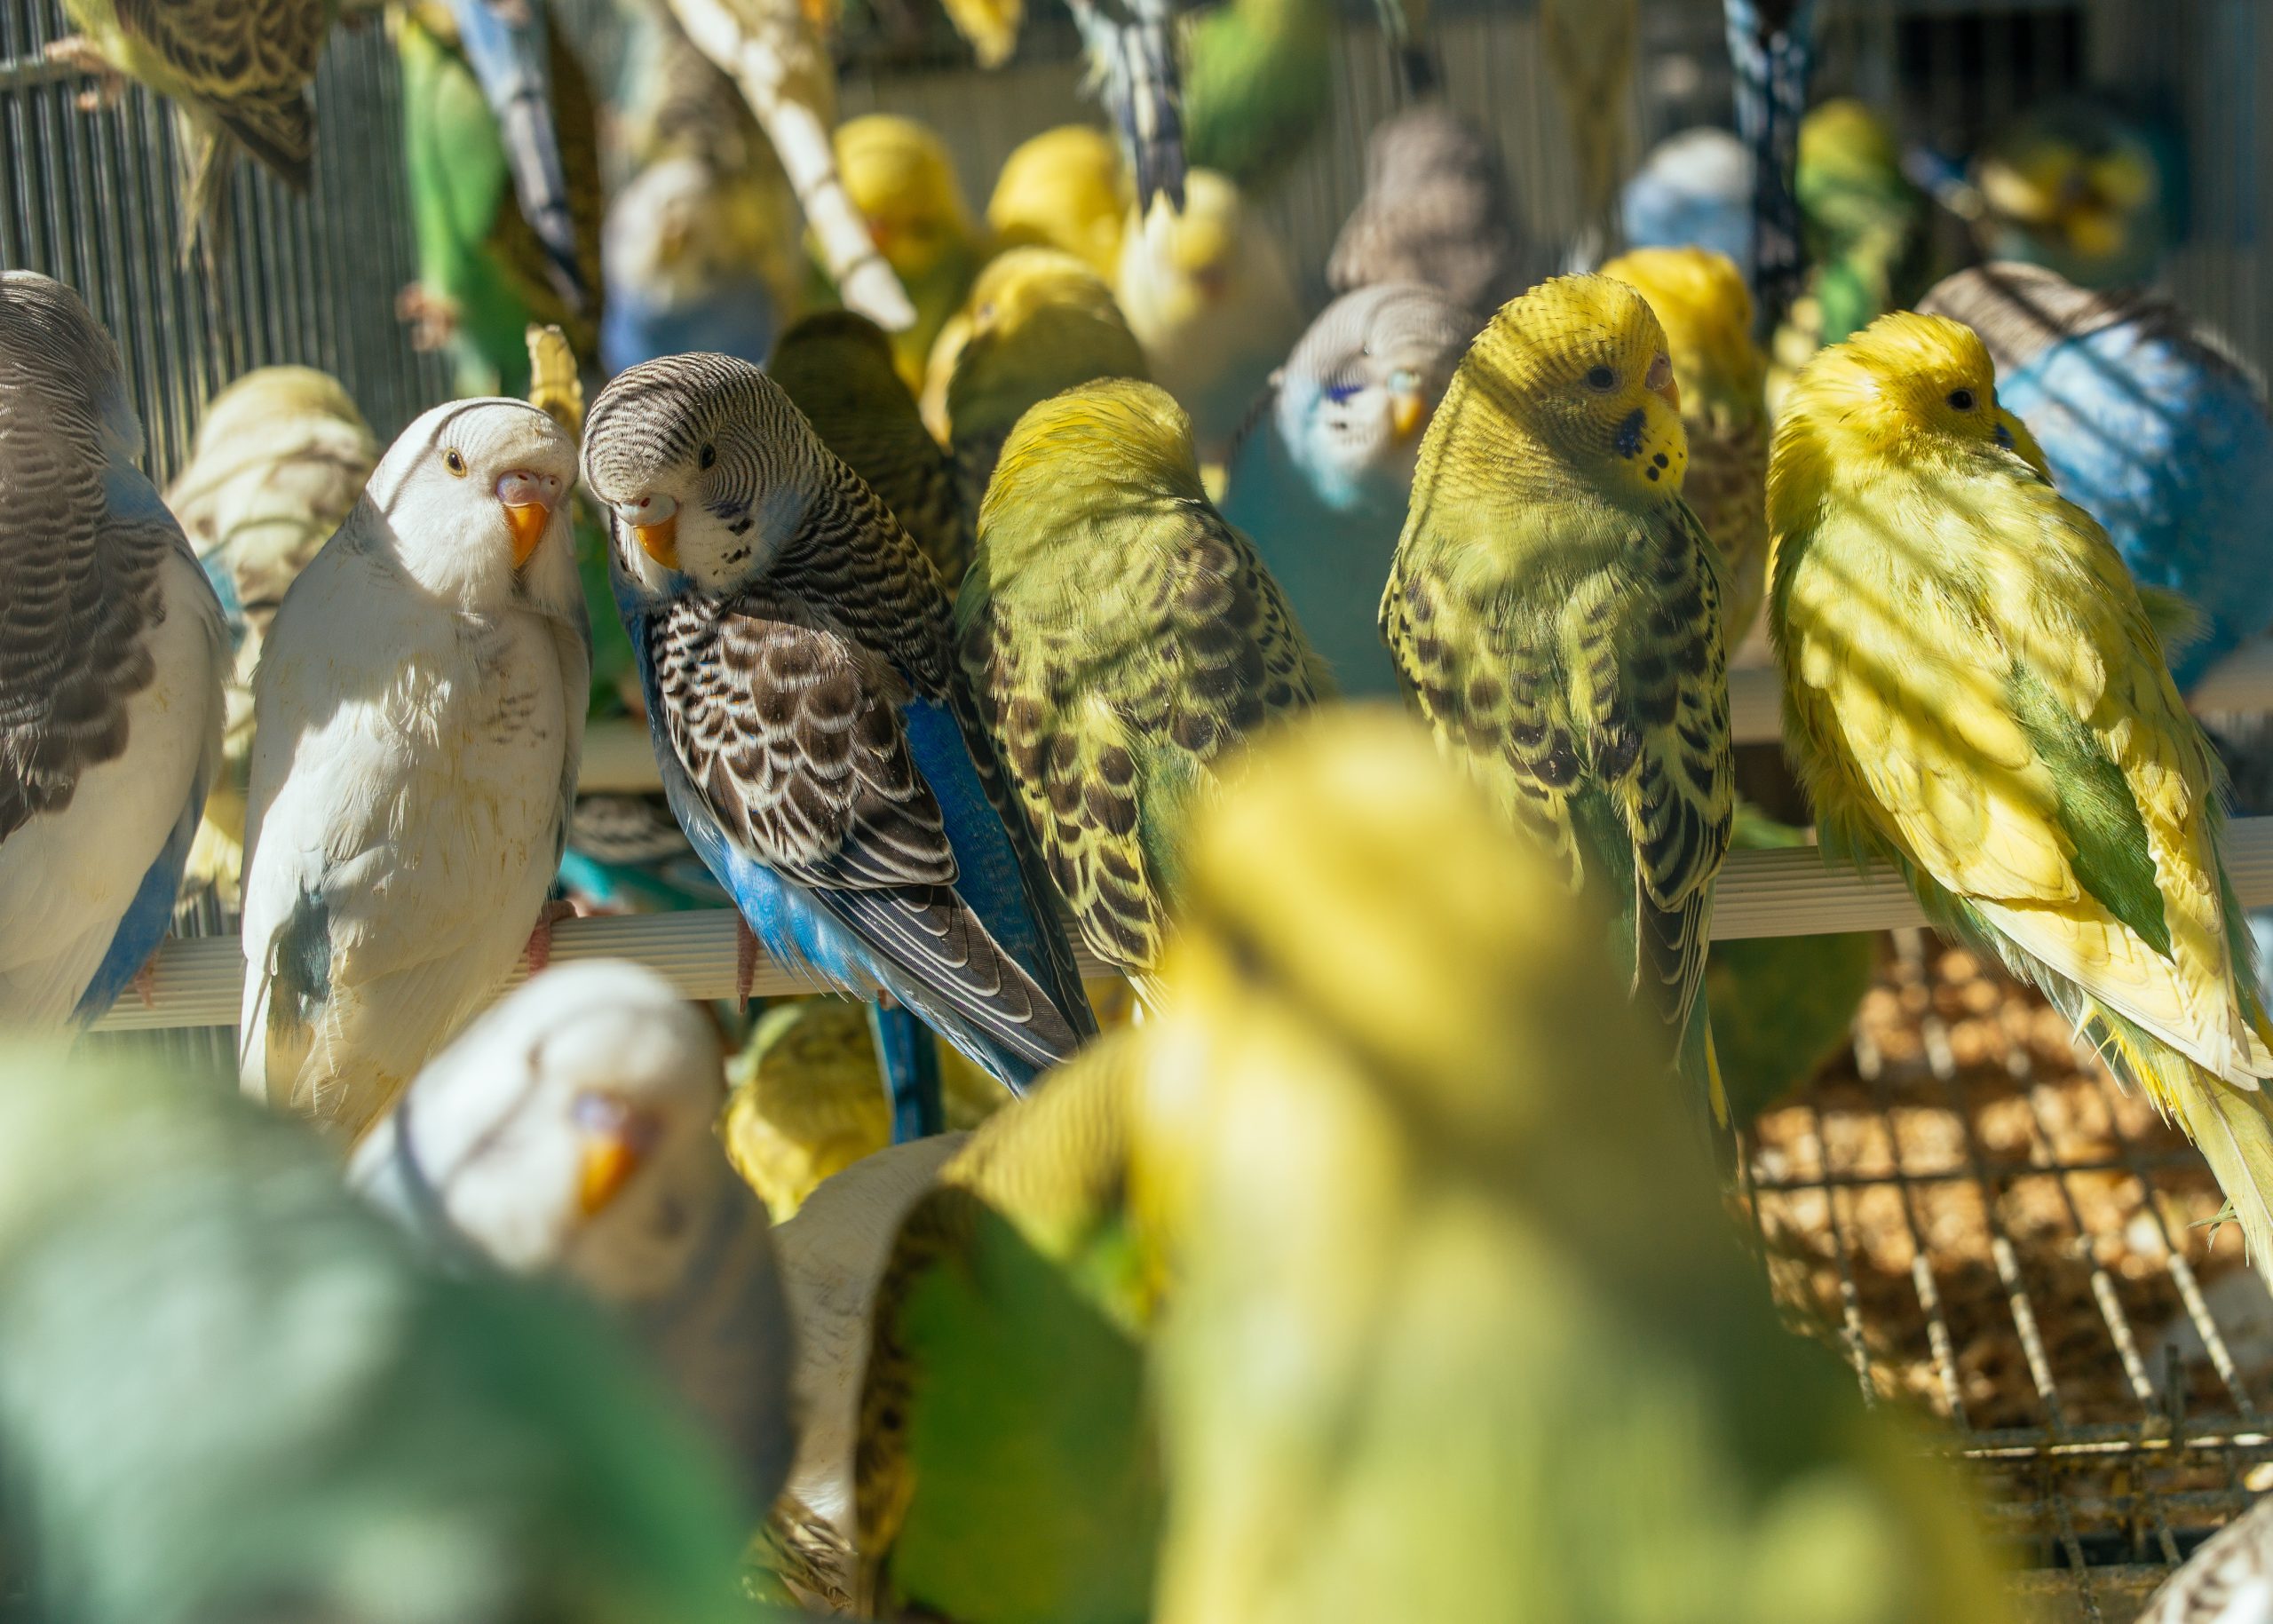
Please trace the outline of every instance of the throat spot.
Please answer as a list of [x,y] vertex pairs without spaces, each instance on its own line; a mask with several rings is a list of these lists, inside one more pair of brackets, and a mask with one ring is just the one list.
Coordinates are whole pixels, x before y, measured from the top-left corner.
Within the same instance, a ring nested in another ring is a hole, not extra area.
[[1613,439],[1612,447],[1619,456],[1629,459],[1637,456],[1642,449],[1646,417],[1644,410],[1637,408],[1628,416],[1620,425]]

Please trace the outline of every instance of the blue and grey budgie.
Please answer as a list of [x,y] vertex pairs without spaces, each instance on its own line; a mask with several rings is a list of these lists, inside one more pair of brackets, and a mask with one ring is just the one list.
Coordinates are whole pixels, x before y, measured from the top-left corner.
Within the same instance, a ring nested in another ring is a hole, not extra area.
[[1265,402],[1232,451],[1223,517],[1247,535],[1345,696],[1398,697],[1397,677],[1377,624],[1379,594],[1405,522],[1420,440],[1460,359],[1483,322],[1431,286],[1391,282],[1344,295],[1321,313],[1276,374]]
[[787,1478],[794,1442],[788,1410],[789,1324],[765,1208],[732,1165],[714,1128],[725,1099],[723,1058],[714,1022],[653,970],[625,961],[594,960],[554,966],[493,1007],[423,1071],[392,1113],[357,1146],[349,1183],[397,1221],[437,1263],[558,1279],[608,1308],[729,1454],[755,1505],[770,1505]]
[[955,661],[946,599],[931,566],[889,510],[827,448],[779,386],[756,367],[719,355],[688,355],[649,362],[617,377],[591,409],[583,451],[588,485],[612,511],[616,593],[638,660],[665,790],[684,828],[770,955],[853,996],[903,1003],[1013,1090],[1067,1054],[1095,1029],[1040,857],[1023,820],[1004,798],[993,753]]
[[1666,137],[1649,151],[1621,192],[1621,219],[1629,248],[1699,246],[1725,256],[1750,279],[1754,242],[1752,211],[1755,167],[1750,148],[1728,131],[1712,126],[1696,126]]
[[1133,177],[1139,219],[1150,214],[1154,197],[1164,194],[1177,212],[1184,207],[1184,161],[1181,85],[1174,28],[1175,0],[1066,0],[1082,40],[1090,79],[1118,133]]
[[1816,0],[1724,0],[1726,36],[1735,76],[1735,103],[1738,134],[1753,152],[1754,174],[1753,267],[1756,337],[1772,335],[1802,285],[1805,269],[1796,182],[1799,136],[1814,54]]
[[144,445],[115,344],[69,287],[29,271],[0,274],[0,559],[8,584],[0,604],[0,1026],[52,1027],[99,1016],[139,972],[165,933],[209,788],[221,765],[224,680],[231,656],[220,604],[179,527],[137,463]]
[[1531,280],[1532,254],[1521,226],[1494,137],[1448,106],[1431,101],[1406,109],[1377,124],[1366,140],[1366,192],[1336,237],[1327,267],[1327,283],[1337,293],[1383,283],[1419,281],[1435,287],[1461,308],[1488,313],[1525,289]]
[[1998,401],[2031,431],[2062,493],[2098,519],[2142,585],[2181,595],[2201,614],[2203,635],[2190,646],[2166,650],[2173,676],[2182,692],[2238,646],[2273,626],[2273,438],[2262,385],[2223,341],[2162,296],[2141,291],[2093,292],[2042,266],[2003,263],[1964,271],[1936,284],[1918,308],[1964,321],[1980,335],[1996,365]]
[[33,1617],[85,1624],[213,1624],[218,1620],[324,1620],[326,1624],[717,1624],[750,1618],[737,1592],[737,1560],[756,1508],[733,1492],[723,1462],[599,1315],[558,1291],[496,1277],[450,1280],[417,1266],[400,1238],[342,1187],[335,1158],[300,1125],[231,1097],[219,1079],[71,1066],[35,1050],[0,1058],[0,1451],[11,1592],[28,1585]]
[[559,128],[555,119],[549,24],[543,0],[449,0],[462,49],[495,120],[520,211],[542,247],[546,278],[570,312],[590,313],[597,301],[580,249]]

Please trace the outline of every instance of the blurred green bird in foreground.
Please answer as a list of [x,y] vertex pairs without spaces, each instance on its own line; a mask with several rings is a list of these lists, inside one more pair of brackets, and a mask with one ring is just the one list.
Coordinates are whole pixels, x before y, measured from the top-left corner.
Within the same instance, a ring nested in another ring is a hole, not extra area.
[[341,1186],[335,1154],[302,1125],[242,1102],[224,1080],[75,1065],[38,1050],[0,1054],[0,1459],[5,1459],[5,1546],[36,1583],[44,1617],[98,1624],[212,1624],[215,1620],[322,1620],[328,1624],[646,1624],[747,1618],[734,1592],[736,1557],[748,1527],[717,1459],[598,1316],[555,1293],[491,1278],[444,1279],[416,1270],[391,1227]]
[[1784,1328],[1730,1229],[1683,1113],[1667,1108],[1657,1030],[1626,1015],[1626,972],[1600,952],[1604,923],[1534,846],[1509,839],[1484,801],[1433,758],[1422,735],[1386,712],[1343,711],[1258,750],[1239,788],[1194,825],[1184,928],[1171,947],[1131,1128],[1135,1184],[1166,1212],[1174,1296],[1155,1328],[1150,1374],[1166,1451],[1168,1522],[1151,1617],[1160,1624],[1376,1624],[1383,1619],[1845,1624],[1986,1624],[2009,1616],[1957,1476],[1884,1413],[1865,1410],[1847,1371]]
[[1647,303],[1628,285],[1598,275],[1555,278],[1503,306],[1460,364],[1422,448],[1409,514],[1381,611],[1401,682],[1452,757],[1464,762],[1502,816],[1536,839],[1615,922],[1618,962],[1634,991],[1675,1034],[1683,1071],[1721,1111],[1701,999],[1714,882],[1729,840],[1733,799],[1720,552],[1680,495],[1689,455],[1668,342]]

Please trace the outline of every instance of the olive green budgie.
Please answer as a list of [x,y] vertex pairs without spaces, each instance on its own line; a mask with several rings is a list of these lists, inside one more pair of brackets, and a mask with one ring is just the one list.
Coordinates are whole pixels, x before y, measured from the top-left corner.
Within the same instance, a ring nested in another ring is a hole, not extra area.
[[119,75],[133,78],[174,103],[178,122],[185,258],[201,239],[210,252],[227,199],[227,182],[237,148],[242,147],[296,191],[305,192],[313,176],[316,118],[311,89],[334,12],[330,0],[273,0],[256,5],[210,0],[66,0],[64,11],[81,33],[51,43],[46,54],[103,77],[108,96]]
[[1730,837],[1733,797],[1720,554],[1680,494],[1688,452],[1667,340],[1646,302],[1628,285],[1597,275],[1554,278],[1505,305],[1477,338],[1454,376],[1423,442],[1408,516],[1382,606],[1382,624],[1402,683],[1448,753],[1465,763],[1502,816],[1537,839],[1616,922],[1617,955],[1634,992],[1677,1034],[1683,1071],[1720,1106],[1701,999],[1714,882]]
[[1141,1623],[1149,1614],[1163,1492],[1142,1349],[1159,1288],[1156,1251],[1129,1200],[1128,1113],[1142,1065],[1143,1032],[1125,1030],[1095,1043],[976,1132],[901,1222],[877,1290],[861,1398],[856,1463],[858,1600],[866,1617],[934,1616],[975,1624]]
[[342,1186],[334,1153],[300,1124],[241,1101],[217,1078],[71,1065],[36,1050],[0,1058],[0,1453],[6,1460],[5,1539],[14,1578],[29,1575],[44,1617],[110,1624],[321,1619],[331,1624],[622,1624],[748,1619],[735,1592],[737,1557],[754,1511],[732,1492],[725,1465],[601,1315],[557,1291],[485,1274],[451,1279],[419,1267],[393,1228]]
[[1707,1167],[1679,1113],[1664,1109],[1660,1034],[1626,1013],[1624,970],[1602,953],[1603,920],[1537,848],[1509,838],[1488,806],[1388,711],[1346,709],[1286,734],[1193,828],[1188,899],[1130,1133],[1140,1184],[1165,1204],[1174,1287],[1150,1360],[1169,1486],[1156,1624],[1373,1624],[1380,1619],[1588,1620],[1598,1624],[1996,1624],[2008,1611],[1954,1470],[1857,1394],[1852,1377],[1818,1346],[1788,1334],[1724,1217]]
[[1007,443],[980,515],[978,547],[955,606],[958,653],[984,718],[1060,891],[1090,952],[1148,990],[1179,883],[1183,828],[1196,808],[1215,796],[1223,763],[1252,733],[1331,694],[1332,682],[1247,537],[1224,521],[1203,489],[1187,415],[1158,386],[1126,379],[1081,385],[1028,410]]
[[1752,337],[1753,304],[1741,272],[1728,257],[1704,248],[1637,249],[1601,266],[1602,274],[1629,283],[1643,294],[1667,334],[1691,454],[1682,494],[1720,549],[1723,563],[1723,619],[1729,649],[1742,645],[1764,597],[1767,562],[1766,476],[1770,425],[1765,394],[1767,360]]
[[1629,105],[1638,31],[1638,0],[1540,0],[1538,21],[1543,50],[1562,97],[1570,125],[1582,228],[1597,235],[1602,252],[1623,244],[1618,196],[1627,162],[1630,122]]
[[187,463],[165,495],[219,594],[235,645],[234,674],[225,690],[224,772],[211,788],[186,872],[191,880],[214,883],[226,905],[235,907],[241,870],[253,718],[250,682],[269,623],[291,582],[352,510],[378,458],[380,448],[355,404],[337,379],[311,368],[271,366],[248,373],[207,403]]
[[1867,105],[1851,99],[1833,99],[1810,110],[1799,127],[1795,186],[1808,257],[1814,267],[1810,280],[1818,345],[1840,342],[1890,310],[1905,307],[1925,289],[1930,248],[1927,198],[1904,172],[1899,143],[1885,120]]
[[1998,401],[1991,358],[1973,330],[1944,317],[1897,313],[1814,359],[1794,381],[1778,425],[1769,484],[1775,565],[1769,619],[1783,676],[1786,742],[1811,793],[1827,852],[1893,859],[1938,925],[2035,985],[2201,1149],[2227,1195],[2260,1271],[2273,1276],[2273,1048],[2253,983],[2252,946],[2221,855],[2220,776],[2212,749],[2173,685],[2160,643],[2122,559],[2100,524],[2055,490],[2036,443]]
[[[455,18],[442,0],[412,0],[391,18],[401,70],[404,138],[418,252],[418,280],[400,302],[417,347],[448,351],[461,394],[526,396],[530,385],[526,333],[531,324],[560,326],[580,362],[597,362],[600,314],[596,298],[571,307],[551,252],[524,215],[500,126],[459,39]],[[558,135],[583,287],[599,289],[602,208],[596,113],[589,82],[559,28],[546,31],[553,128]]]
[[864,221],[869,236],[897,277],[915,311],[914,322],[891,334],[890,343],[901,377],[910,392],[920,389],[932,343],[950,317],[959,309],[987,254],[984,233],[974,218],[946,149],[936,131],[915,118],[873,113],[839,125],[833,139],[837,164],[848,194]]
[[963,510],[952,459],[924,426],[915,401],[896,369],[891,341],[882,330],[856,313],[835,309],[806,316],[782,335],[766,368],[831,450],[883,500],[936,569],[951,593],[968,566],[972,546],[972,515]]
[[1004,441],[1026,408],[1075,385],[1103,378],[1149,378],[1144,354],[1105,281],[1084,261],[1056,250],[1025,248],[1010,250],[992,262],[975,282],[962,314],[962,329],[939,393],[965,512],[977,516]]
[[667,0],[687,39],[733,80],[775,153],[813,232],[825,268],[845,304],[893,332],[910,326],[916,315],[892,268],[872,241],[839,171],[830,133],[836,119],[836,68],[826,32],[836,9],[825,0]]

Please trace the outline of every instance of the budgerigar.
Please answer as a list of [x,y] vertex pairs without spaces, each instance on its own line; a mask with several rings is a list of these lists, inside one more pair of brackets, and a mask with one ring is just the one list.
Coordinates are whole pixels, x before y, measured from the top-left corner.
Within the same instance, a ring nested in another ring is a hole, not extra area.
[[352,1138],[384,1114],[427,1060],[490,998],[533,939],[566,837],[579,763],[588,688],[587,626],[569,536],[568,496],[575,479],[574,446],[548,416],[520,401],[483,400],[437,407],[413,423],[384,456],[348,520],[295,582],[273,622],[257,676],[243,918],[247,967],[238,1058],[247,1091],[311,1113]]
[[687,356],[648,363],[619,376],[593,406],[583,459],[589,487],[613,511],[618,598],[638,659],[664,788],[684,828],[771,957],[856,996],[904,1003],[1014,1091],[1095,1030],[1033,841],[996,780],[991,749],[954,660],[948,606],[933,571],[888,509],[824,445],[776,384],[755,368],[720,356]]
[[777,156],[815,236],[825,268],[846,305],[893,332],[911,325],[916,314],[890,265],[872,242],[839,172],[830,134],[836,117],[836,69],[822,24],[832,8],[804,0],[667,0],[686,37],[734,82]]
[[986,225],[998,243],[1006,248],[1037,246],[1058,249],[1084,259],[1099,276],[1109,281],[1118,274],[1120,255],[1130,210],[1128,182],[1119,151],[1109,137],[1089,125],[1071,124],[1055,127],[1023,141],[1002,163],[986,208]]
[[1621,222],[1628,247],[1700,247],[1725,256],[1749,277],[1753,246],[1752,206],[1754,166],[1750,150],[1733,133],[1715,126],[1695,126],[1667,137],[1650,150],[1621,191]]
[[1027,411],[1007,443],[980,515],[978,549],[955,607],[960,655],[1002,760],[1083,938],[1097,957],[1148,984],[1179,881],[1182,830],[1195,808],[1215,795],[1222,760],[1254,732],[1331,693],[1331,680],[1248,540],[1224,521],[1204,493],[1186,414],[1154,384],[1110,379],[1071,390]]
[[2219,780],[2210,746],[2181,701],[2139,596],[2104,529],[2054,488],[2026,432],[2000,405],[1989,354],[1972,330],[1949,319],[1902,313],[1818,355],[1794,381],[1778,425],[1769,482],[1774,578],[1769,619],[1784,679],[1786,742],[1810,791],[1827,852],[1892,858],[1937,924],[2038,986],[2202,1150],[2233,1208],[2260,1272],[2273,1273],[2273,1121],[2263,1083],[2273,1075],[2272,1034],[2253,984],[2250,945],[2221,857]]
[[1230,180],[1210,170],[1194,170],[1188,178],[1185,206],[1180,215],[1160,210],[1132,225],[1124,241],[1116,297],[1147,358],[1151,378],[1172,393],[1192,415],[1199,445],[1219,456],[1246,417],[1272,369],[1302,332],[1302,316],[1290,270],[1271,229]]
[[248,373],[207,403],[187,463],[165,495],[222,598],[235,649],[234,673],[226,687],[223,766],[211,788],[186,870],[192,881],[211,881],[232,908],[238,902],[253,725],[251,682],[268,626],[287,588],[350,512],[379,456],[380,448],[352,400],[331,376],[305,367],[271,367]]
[[1420,439],[1480,320],[1426,284],[1390,283],[1344,295],[1324,311],[1273,377],[1266,408],[1233,448],[1223,512],[1228,521],[1248,535],[1344,694],[1395,697],[1396,678],[1378,628],[1379,590],[1405,521]]
[[1715,878],[1730,839],[1733,797],[1720,554],[1680,494],[1688,453],[1667,340],[1646,303],[1628,285],[1596,275],[1555,278],[1501,308],[1461,362],[1423,444],[1410,511],[1382,606],[1382,622],[1404,685],[1448,753],[1465,763],[1501,814],[1539,842],[1617,923],[1617,958],[1635,993],[1676,1033],[1683,1068],[1700,1091],[1711,1086],[1708,1026],[1700,998]]
[[447,1279],[418,1265],[400,1235],[342,1187],[336,1162],[302,1126],[245,1105],[206,1076],[67,1067],[48,1056],[16,1052],[0,1061],[0,1447],[9,1464],[4,1525],[14,1608],[85,1624],[180,1624],[321,1619],[327,1624],[721,1624],[751,1618],[735,1590],[737,1559],[757,1508],[735,1493],[718,1454],[598,1313],[557,1289],[496,1278]]
[[1159,1584],[1144,1615],[1162,1624],[1365,1624],[1365,1620],[1735,1619],[1874,1624],[1998,1624],[2011,1612],[1959,1474],[1887,1411],[1866,1410],[1848,1369],[1783,1327],[1678,1113],[1664,1108],[1660,1034],[1624,1009],[1625,971],[1602,952],[1602,915],[1564,893],[1558,867],[1515,840],[1401,719],[1350,710],[1287,733],[1194,828],[1186,927],[1169,947],[1166,994],[1130,1129],[1136,1186],[1163,1203],[1174,1285],[1148,1369],[1159,1411],[1169,1497]]
[[711,1020],[653,971],[636,963],[602,959],[552,967],[495,1005],[433,1059],[355,1151],[348,1182],[396,1221],[437,1261],[559,1279],[612,1310],[741,1470],[753,1505],[769,1505],[787,1477],[794,1442],[787,1394],[791,1357],[788,1314],[772,1252],[766,1210],[728,1161],[713,1128],[724,1098],[722,1055]]
[[1166,197],[1172,210],[1180,212],[1188,203],[1180,70],[1173,25],[1178,0],[1065,0],[1081,36],[1089,67],[1088,83],[1103,105],[1118,136],[1133,179],[1136,205],[1141,217],[1149,217],[1156,197]]
[[1467,117],[1441,103],[1428,101],[1383,120],[1367,137],[1366,193],[1335,239],[1327,267],[1327,282],[1338,293],[1382,283],[1417,281],[1434,286],[1462,309],[1493,311],[1530,283],[1532,254],[1524,234],[1495,139]]
[[1754,248],[1750,258],[1759,332],[1763,337],[1775,330],[1801,288],[1806,266],[1796,183],[1801,125],[1814,59],[1817,0],[1723,0],[1726,40],[1734,73],[1736,124],[1754,159]]
[[545,276],[570,313],[588,316],[598,304],[598,290],[572,187],[562,129],[556,119],[550,21],[544,0],[448,0],[461,49],[479,83],[496,126],[519,210],[543,249]]
[[1810,108],[1799,128],[1795,186],[1814,306],[1815,343],[1838,343],[1881,315],[1907,305],[1921,290],[1930,240],[1927,200],[1904,172],[1900,147],[1893,131],[1876,111],[1859,100],[1841,97]]
[[1995,135],[1974,157],[1971,178],[1983,210],[1974,223],[1975,235],[1990,258],[2043,264],[2083,286],[2114,289],[2151,281],[2176,225],[2167,172],[2179,161],[2172,137],[2149,122],[2134,118],[2110,96],[2095,93],[2042,99]]
[[1639,33],[1638,0],[1541,0],[1538,14],[1540,45],[1563,102],[1570,131],[1582,229],[1590,235],[1596,253],[1608,253],[1620,248],[1619,189],[1628,161],[1628,109]]
[[0,1027],[51,1028],[99,1017],[140,971],[165,934],[202,810],[220,766],[227,642],[221,606],[179,527],[138,464],[144,445],[115,344],[72,289],[34,272],[0,273],[0,555],[8,583],[0,612]]
[[[575,354],[588,364],[597,357],[600,313],[596,297],[572,305],[553,244],[530,223],[517,189],[514,155],[458,31],[457,20],[444,0],[410,0],[392,20],[401,72],[404,139],[418,253],[418,281],[400,300],[417,346],[448,351],[462,394],[526,394],[530,383],[525,332],[531,323],[562,327]],[[601,199],[594,104],[586,75],[559,29],[544,30],[551,127],[558,139],[579,268],[574,285],[587,291],[600,287]],[[487,7],[495,0],[457,0]]]
[[184,253],[202,240],[212,252],[235,152],[243,148],[296,191],[305,192],[313,177],[316,121],[312,88],[334,9],[328,0],[273,0],[261,5],[234,5],[220,0],[66,0],[64,11],[80,33],[50,44],[47,53],[107,77],[130,76],[172,101],[181,158]]
[[915,402],[896,371],[889,339],[873,324],[852,312],[829,310],[806,317],[784,334],[768,365],[768,371],[835,454],[883,500],[924,554],[949,592],[960,581],[970,560],[973,515],[965,512],[957,489],[954,463],[924,425]]
[[1723,566],[1723,619],[1729,649],[1742,645],[1759,611],[1765,590],[1767,537],[1765,488],[1770,425],[1765,395],[1766,358],[1753,339],[1753,305],[1740,271],[1723,256],[1697,248],[1637,250],[1603,265],[1601,273],[1632,285],[1644,296],[1667,336],[1688,440],[1689,460],[1682,493],[1721,551]]
[[966,308],[967,331],[940,391],[965,513],[978,514],[1003,443],[1027,408],[1078,384],[1102,378],[1149,376],[1145,355],[1105,283],[1086,264],[1068,254],[1039,248],[1010,250],[992,262],[975,284]]
[[2273,626],[2273,538],[2264,521],[2273,511],[2273,432],[2261,385],[2223,341],[2164,297],[2142,291],[2097,293],[2075,286],[2050,269],[2007,262],[1962,272],[1935,286],[1919,308],[1964,321],[1979,334],[1995,363],[2000,404],[2028,424],[2061,490],[2106,529],[2137,582],[2182,595],[2204,616],[2205,634],[2182,650],[2165,649],[2182,692],[2236,648]]
[[858,1599],[865,1617],[899,1617],[912,1612],[987,1624],[1041,1624],[1069,1619],[1140,1620],[1148,1617],[1163,1493],[1141,1344],[1158,1282],[1155,1253],[1129,1200],[1127,1111],[1141,1067],[1141,1033],[1124,1031],[1099,1042],[977,1131],[902,1221],[878,1286],[862,1390],[856,1465]]
[[901,379],[911,392],[920,388],[933,340],[962,302],[986,256],[984,242],[955,174],[952,159],[937,132],[916,119],[874,113],[841,124],[834,136],[836,159],[848,194],[862,217],[870,238],[887,261],[915,308],[915,321],[889,336]]
[[2273,1620],[2273,1501],[2261,1497],[2247,1511],[2195,1550],[2183,1567],[2162,1584],[2140,1615],[2136,1624],[2267,1624]]
[[1339,16],[1330,0],[1232,0],[1197,16],[1186,35],[1184,87],[1184,145],[1190,166],[1220,171],[1249,193],[1268,188],[1302,156],[1327,121],[1332,107],[1332,43]]

